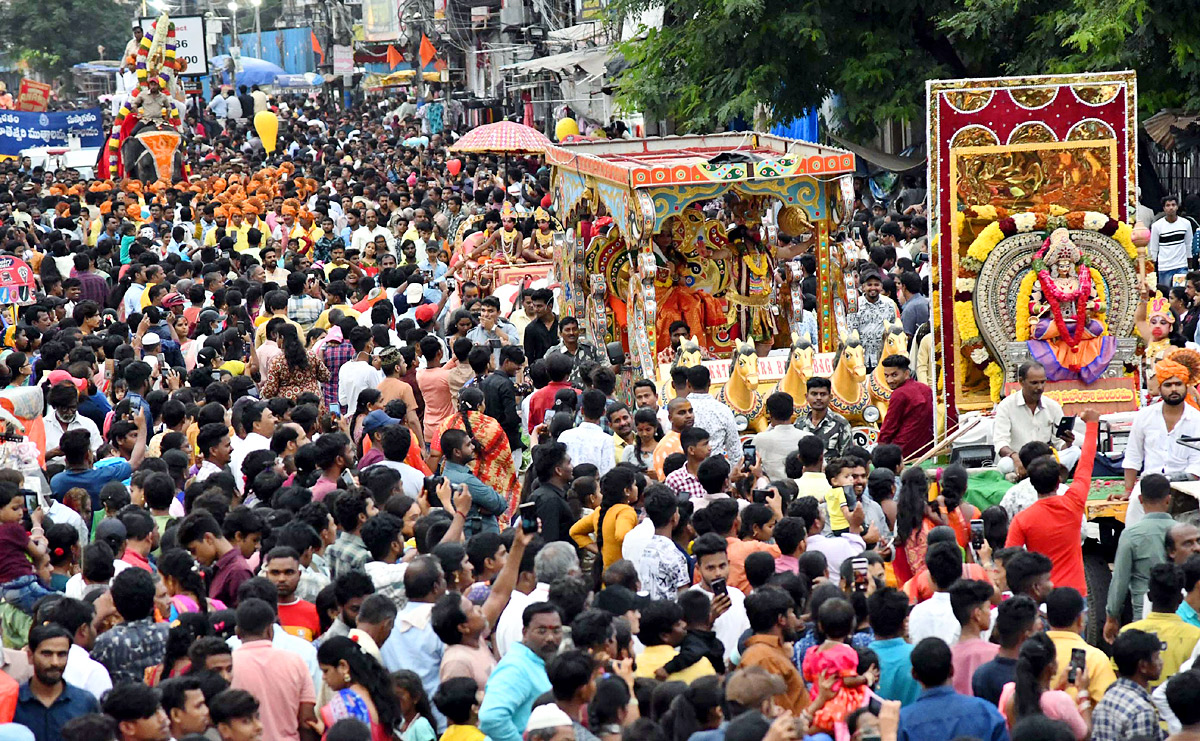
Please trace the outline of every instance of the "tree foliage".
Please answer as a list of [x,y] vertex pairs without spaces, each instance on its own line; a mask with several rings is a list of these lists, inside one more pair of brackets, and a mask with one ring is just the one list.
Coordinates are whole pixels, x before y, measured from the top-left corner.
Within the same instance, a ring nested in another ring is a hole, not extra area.
[[[737,115],[750,119],[759,105],[766,106],[772,121],[787,121],[820,104],[831,94],[839,95],[843,134],[867,137],[881,121],[923,117],[926,79],[1135,69],[1139,74],[1139,104],[1144,116],[1165,107],[1200,107],[1200,27],[1182,21],[1196,8],[1184,0],[897,0],[881,3],[868,0],[671,0],[662,26],[622,46],[628,65],[618,84],[619,102],[658,118],[673,118],[679,131],[715,130]],[[609,10],[616,19],[635,17],[660,4],[662,0],[613,0]]]
[[105,58],[114,59],[120,55],[131,36],[133,15],[131,6],[108,0],[8,0],[0,10],[0,20],[4,25],[9,56],[24,60],[34,69],[51,78],[60,76],[69,82],[68,71],[73,64],[98,59],[97,45],[105,46]]

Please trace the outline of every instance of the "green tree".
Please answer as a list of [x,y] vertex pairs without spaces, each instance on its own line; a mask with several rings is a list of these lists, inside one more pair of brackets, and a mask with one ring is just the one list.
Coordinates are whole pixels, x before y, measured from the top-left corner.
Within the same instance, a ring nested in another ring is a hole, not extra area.
[[114,59],[121,54],[131,35],[133,15],[131,6],[110,0],[9,0],[0,11],[0,22],[4,23],[10,57],[27,61],[33,69],[51,78],[60,77],[66,82],[70,82],[69,70],[72,65],[99,58],[98,45],[105,46],[105,58]]
[[[820,104],[832,93],[840,96],[843,133],[858,137],[870,135],[881,121],[923,117],[926,79],[1131,69],[1139,72],[1139,100],[1143,115],[1167,106],[1200,106],[1200,29],[1180,22],[1188,4],[1179,0],[927,0],[894,0],[885,4],[866,0],[671,0],[663,26],[621,46],[629,64],[618,83],[618,101],[656,118],[672,117],[680,131],[720,130],[734,116],[750,118],[764,105],[772,121],[786,121]],[[614,0],[608,9],[615,19],[634,17],[661,4],[661,0]]]

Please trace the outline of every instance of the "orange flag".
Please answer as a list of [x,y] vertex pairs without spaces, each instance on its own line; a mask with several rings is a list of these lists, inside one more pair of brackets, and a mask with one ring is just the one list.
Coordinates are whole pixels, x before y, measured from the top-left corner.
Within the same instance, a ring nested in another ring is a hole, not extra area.
[[398,64],[404,60],[403,55],[394,46],[389,44],[386,55],[386,59],[389,69],[394,70]]
[[424,33],[422,37],[419,49],[421,65],[422,70],[429,65],[432,60],[436,57],[436,51],[432,43]]
[[325,64],[325,53],[315,33],[310,30],[310,37],[313,50],[319,55],[321,65]]

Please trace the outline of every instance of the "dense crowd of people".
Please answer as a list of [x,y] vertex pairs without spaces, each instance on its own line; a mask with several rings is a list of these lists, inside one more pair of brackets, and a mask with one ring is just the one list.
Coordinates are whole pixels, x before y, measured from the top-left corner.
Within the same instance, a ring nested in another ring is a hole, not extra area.
[[[0,357],[0,393],[13,461],[35,460],[0,470],[0,738],[161,740],[502,741],[793,741],[800,739],[1119,741],[1200,737],[1200,674],[1191,669],[1200,643],[1200,531],[1168,515],[1169,486],[1151,439],[1130,485],[1146,513],[1122,535],[1102,643],[1086,643],[1087,591],[1078,532],[1095,456],[1097,415],[1083,413],[1080,446],[1041,397],[1045,371],[1026,365],[996,448],[1018,482],[1001,504],[982,511],[968,503],[969,472],[957,465],[936,471],[904,463],[930,439],[933,410],[920,348],[929,326],[924,217],[882,208],[856,216],[853,236],[864,265],[856,325],[872,368],[888,325],[899,319],[915,352],[882,359],[894,409],[872,451],[853,444],[849,423],[830,407],[831,382],[813,377],[802,400],[778,391],[764,400],[771,426],[744,445],[732,411],[714,398],[708,367],[673,368],[669,387],[639,379],[621,402],[620,366],[544,288],[521,287],[511,306],[487,280],[455,280],[452,249],[465,234],[486,233],[479,259],[515,227],[529,246],[509,256],[536,259],[548,201],[549,170],[537,160],[450,156],[442,112],[379,98],[342,111],[323,98],[281,101],[280,154],[270,160],[225,95],[214,120],[188,119],[193,184],[79,181],[74,173],[0,162],[0,249],[29,263],[37,289],[6,325]],[[1168,430],[1180,416],[1170,368],[1161,377]],[[674,348],[694,331],[681,320],[671,327]],[[804,256],[806,294],[821,277]]]

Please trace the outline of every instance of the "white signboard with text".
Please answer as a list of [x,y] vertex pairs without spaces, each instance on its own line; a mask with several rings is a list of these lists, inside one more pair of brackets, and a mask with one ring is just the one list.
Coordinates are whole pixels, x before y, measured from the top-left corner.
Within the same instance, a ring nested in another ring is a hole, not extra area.
[[[200,76],[207,75],[209,70],[205,30],[205,20],[203,16],[174,16],[169,19],[175,24],[176,52],[177,58],[186,60],[186,69],[183,74],[187,76],[195,75]],[[145,17],[138,20],[146,35],[152,35],[152,26],[158,17]]]

